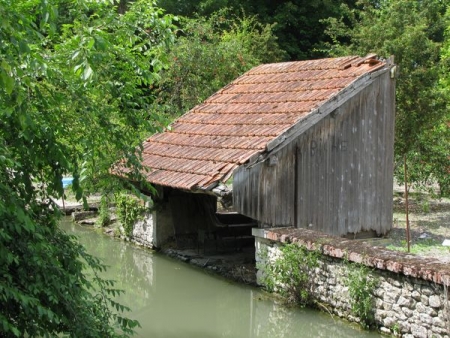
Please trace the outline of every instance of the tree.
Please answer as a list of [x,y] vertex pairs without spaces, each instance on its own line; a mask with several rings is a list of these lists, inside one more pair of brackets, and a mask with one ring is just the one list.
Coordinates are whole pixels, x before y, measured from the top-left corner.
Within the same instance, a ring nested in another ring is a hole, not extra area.
[[279,48],[272,30],[274,26],[260,24],[255,17],[232,17],[226,9],[213,14],[207,19],[203,17],[192,19],[182,17],[179,22],[180,28],[176,43],[169,48],[169,66],[161,74],[161,80],[158,88],[159,94],[155,109],[161,108],[170,116],[178,116],[200,103],[215,92],[254,66],[263,63],[280,61],[285,57],[285,53]]
[[238,15],[242,11],[250,16],[255,16],[257,21],[262,25],[273,25],[273,34],[277,37],[280,48],[286,52],[290,60],[300,60],[322,57],[327,54],[323,47],[325,42],[329,42],[329,38],[325,33],[326,26],[322,19],[341,16],[342,12],[341,3],[354,7],[355,0],[342,0],[338,1],[326,0],[288,0],[278,1],[256,0],[191,0],[187,1],[169,0],[160,0],[159,5],[170,13],[191,17],[197,15],[208,17],[213,13],[228,7],[234,15]]
[[[429,142],[433,145],[434,152],[431,153],[435,156],[429,162],[441,169],[440,175],[436,175],[441,188],[445,193],[446,195],[450,195],[450,103],[449,105],[450,99],[450,6],[447,6],[447,9],[445,17],[445,23],[446,27],[444,44],[441,50],[441,70],[440,87],[446,103],[446,111],[441,122],[434,127],[436,131],[433,133],[434,139]],[[437,170],[431,168],[432,172],[436,172]]]
[[356,9],[344,8],[345,14],[340,19],[332,18],[327,20],[329,26],[328,33],[334,41],[330,46],[330,53],[335,55],[350,54],[364,55],[372,51],[383,57],[394,55],[399,68],[396,93],[396,128],[395,132],[396,176],[400,181],[404,181],[402,163],[408,166],[410,181],[421,186],[435,180],[440,184],[441,193],[448,193],[448,181],[445,177],[448,166],[448,150],[450,146],[448,139],[442,137],[443,125],[447,112],[443,95],[439,85],[441,65],[441,48],[444,37],[445,22],[444,18],[445,8],[444,2],[437,0],[416,1],[400,0],[380,1],[360,0]]
[[135,147],[144,128],[150,132],[159,125],[154,122],[157,116],[147,113],[152,98],[145,96],[150,85],[158,79],[157,72],[166,64],[155,56],[162,54],[159,50],[173,39],[171,16],[166,16],[152,3],[135,1],[124,15],[117,15],[117,9],[108,2],[64,0],[56,1],[26,0],[22,1],[0,0],[0,157],[0,331],[4,337],[69,335],[75,337],[107,337],[131,334],[137,322],[124,318],[121,312],[126,309],[112,299],[118,292],[112,282],[98,277],[104,266],[89,254],[74,239],[57,228],[57,214],[52,198],[64,196],[61,178],[67,174],[74,175],[73,190],[78,198],[82,198],[84,183],[96,176],[104,176],[113,162],[121,158],[131,167],[140,159]]

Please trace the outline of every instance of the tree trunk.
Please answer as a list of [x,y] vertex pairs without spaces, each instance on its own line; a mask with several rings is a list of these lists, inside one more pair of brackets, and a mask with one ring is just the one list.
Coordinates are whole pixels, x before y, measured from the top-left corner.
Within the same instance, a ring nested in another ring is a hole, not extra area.
[[124,14],[127,10],[127,5],[129,0],[120,0],[118,1],[116,0],[117,8],[119,14]]
[[411,240],[410,235],[409,212],[409,208],[408,189],[408,178],[407,173],[408,175],[407,167],[406,154],[404,157],[404,174],[405,194],[405,202],[406,222],[406,234],[407,248],[408,254],[410,251],[410,244]]

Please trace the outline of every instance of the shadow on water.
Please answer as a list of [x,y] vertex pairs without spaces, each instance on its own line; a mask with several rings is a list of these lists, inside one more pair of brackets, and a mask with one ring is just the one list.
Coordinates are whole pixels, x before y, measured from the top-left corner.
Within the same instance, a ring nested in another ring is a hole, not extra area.
[[138,332],[138,337],[191,338],[213,338],[217,337],[252,338],[330,337],[338,338],[351,337],[380,337],[379,334],[367,332],[327,314],[307,309],[287,308],[269,298],[257,288],[233,283],[186,264],[124,242],[111,239],[90,228],[81,227],[69,221],[63,221],[61,227],[69,233],[77,235],[90,253],[100,258],[110,267],[104,277],[118,281],[116,287],[127,291],[118,300],[132,309],[129,317],[140,321],[142,327]]

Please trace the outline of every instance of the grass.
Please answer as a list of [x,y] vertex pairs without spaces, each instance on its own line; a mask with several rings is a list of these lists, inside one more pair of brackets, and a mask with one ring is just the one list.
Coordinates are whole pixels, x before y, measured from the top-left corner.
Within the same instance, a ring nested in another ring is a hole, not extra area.
[[[432,251],[437,251],[445,253],[449,252],[450,250],[448,247],[444,247],[440,241],[433,239],[421,239],[418,243],[413,243],[410,247],[410,252],[414,254],[425,254]],[[399,244],[392,244],[387,246],[388,249],[393,250],[404,252],[407,252],[407,245],[406,240],[402,240]]]

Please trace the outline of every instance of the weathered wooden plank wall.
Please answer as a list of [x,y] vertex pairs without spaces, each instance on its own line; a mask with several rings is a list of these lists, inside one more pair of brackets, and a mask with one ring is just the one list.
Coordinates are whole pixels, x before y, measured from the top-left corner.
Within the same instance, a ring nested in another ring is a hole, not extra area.
[[271,161],[261,162],[250,168],[241,167],[234,173],[233,188],[233,203],[237,211],[261,222],[268,226],[292,226],[294,222],[295,207],[294,203],[295,197],[295,158],[290,151],[292,147],[288,146],[279,151],[272,159]]
[[241,166],[234,174],[233,192],[234,204],[238,212],[260,221],[263,226],[290,226],[305,227],[337,235],[373,230],[380,234],[390,229],[392,225],[392,189],[394,122],[394,83],[388,71],[373,79],[372,83],[286,146],[272,155],[272,159],[249,167]]

